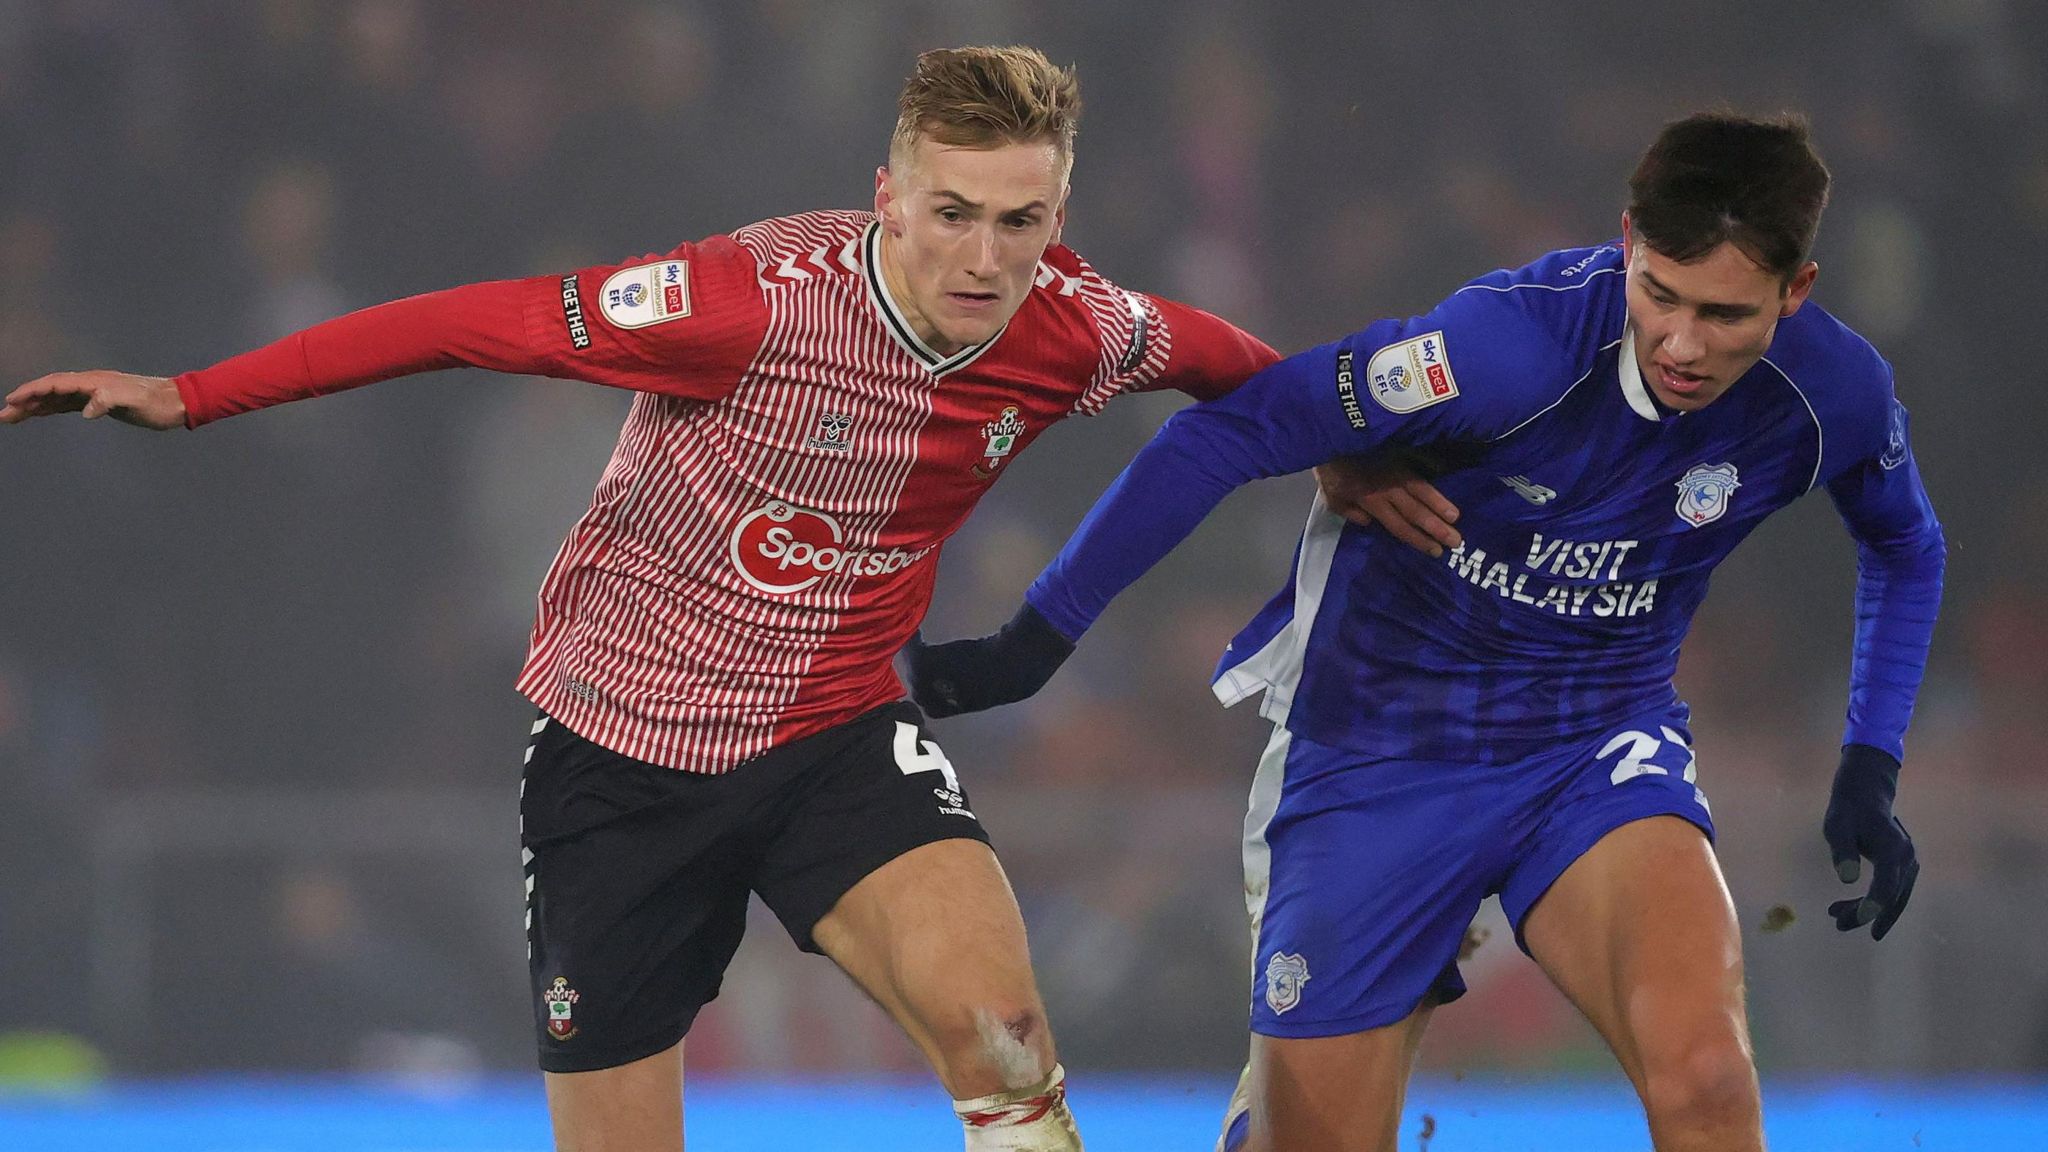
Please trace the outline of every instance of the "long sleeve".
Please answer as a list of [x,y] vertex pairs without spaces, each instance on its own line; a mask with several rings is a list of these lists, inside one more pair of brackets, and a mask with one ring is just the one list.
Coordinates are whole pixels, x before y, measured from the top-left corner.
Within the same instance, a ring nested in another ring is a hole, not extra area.
[[1849,702],[1843,742],[1870,745],[1902,760],[1904,739],[1924,672],[1942,591],[1946,551],[1944,537],[1906,440],[1906,410],[1893,401],[1892,436],[1885,452],[1852,466],[1828,483],[1828,491],[1858,547],[1857,617]]
[[1420,318],[1378,321],[1342,340],[1293,355],[1259,372],[1233,391],[1178,411],[1102,496],[1065,547],[1028,590],[1026,599],[1064,635],[1077,640],[1114,598],[1178,545],[1228,493],[1253,480],[1301,471],[1343,454],[1363,454],[1393,442],[1412,447],[1492,438],[1548,406],[1572,382],[1554,337],[1521,302],[1493,292],[1460,292]]
[[1329,459],[1341,450],[1336,430],[1344,420],[1318,411],[1315,385],[1332,374],[1337,345],[1328,345],[1285,359],[1218,400],[1191,405],[1170,418],[1099,499],[1064,548],[1027,591],[1026,599],[1069,640],[1077,640],[1115,597],[1178,545],[1231,491],[1255,479],[1299,471]]
[[1177,390],[1200,400],[1214,399],[1235,389],[1255,374],[1280,359],[1277,353],[1258,338],[1203,310],[1159,297],[1145,297],[1171,336],[1171,347],[1161,372],[1140,390]]
[[511,373],[551,376],[697,399],[716,399],[730,391],[760,345],[767,320],[752,256],[733,241],[720,237],[657,257],[559,275],[474,284],[381,304],[321,323],[257,349],[176,378],[190,427],[284,402],[319,396],[401,376],[464,365]]

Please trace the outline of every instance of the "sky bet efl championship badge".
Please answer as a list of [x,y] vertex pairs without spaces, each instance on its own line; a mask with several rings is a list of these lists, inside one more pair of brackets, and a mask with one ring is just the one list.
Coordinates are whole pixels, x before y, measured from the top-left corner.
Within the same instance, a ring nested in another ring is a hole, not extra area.
[[599,294],[601,313],[613,326],[623,329],[640,328],[688,316],[691,310],[688,261],[666,260],[625,269],[615,273],[605,281]]
[[1691,467],[1676,484],[1679,493],[1676,508],[1677,515],[1693,527],[1699,527],[1719,519],[1726,513],[1732,491],[1740,486],[1736,467],[1729,463],[1708,465],[1703,463]]
[[1459,393],[1448,362],[1444,333],[1437,331],[1386,346],[1373,355],[1367,369],[1367,385],[1374,400],[1390,412],[1405,414],[1451,399]]
[[993,476],[1005,458],[1011,454],[1019,437],[1027,430],[1017,406],[1005,406],[997,418],[981,427],[987,439],[983,460],[973,470],[977,476],[986,479]]
[[577,1030],[573,1022],[573,1006],[580,998],[579,994],[568,985],[565,978],[558,976],[553,981],[552,986],[543,992],[542,998],[546,1006],[547,1018],[547,1032],[558,1041],[565,1041],[575,1035]]

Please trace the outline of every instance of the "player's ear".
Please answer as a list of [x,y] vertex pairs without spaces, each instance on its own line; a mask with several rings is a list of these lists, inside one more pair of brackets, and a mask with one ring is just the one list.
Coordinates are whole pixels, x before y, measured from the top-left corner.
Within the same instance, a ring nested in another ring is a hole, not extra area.
[[1808,261],[1794,273],[1787,284],[1781,305],[1780,318],[1790,317],[1801,307],[1806,300],[1818,275],[1818,264],[1812,261]]
[[1067,205],[1064,191],[1059,205],[1054,212],[1054,224],[1047,247],[1055,246],[1061,244],[1066,215]]
[[889,169],[884,165],[876,169],[875,184],[875,213],[882,223],[885,231],[894,236],[901,236],[903,232],[902,221],[898,218],[894,189]]
[[1625,208],[1621,214],[1621,227],[1624,261],[1623,259],[1624,268],[1632,264],[1633,246],[1632,228],[1628,212]]

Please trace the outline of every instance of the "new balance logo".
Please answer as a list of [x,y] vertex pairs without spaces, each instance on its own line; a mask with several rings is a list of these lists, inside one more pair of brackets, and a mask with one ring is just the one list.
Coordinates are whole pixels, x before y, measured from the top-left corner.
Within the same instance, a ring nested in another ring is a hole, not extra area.
[[1531,481],[1527,477],[1517,475],[1496,477],[1504,484],[1533,505],[1542,506],[1557,496],[1556,491]]

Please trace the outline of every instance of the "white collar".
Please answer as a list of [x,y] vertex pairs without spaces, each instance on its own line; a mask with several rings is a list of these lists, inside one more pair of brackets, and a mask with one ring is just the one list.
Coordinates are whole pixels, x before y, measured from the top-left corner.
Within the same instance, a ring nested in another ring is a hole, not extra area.
[[1649,394],[1641,375],[1635,351],[1636,345],[1635,332],[1632,325],[1626,325],[1618,363],[1619,382],[1625,399],[1632,410],[1645,419],[1661,423],[1662,415]]

